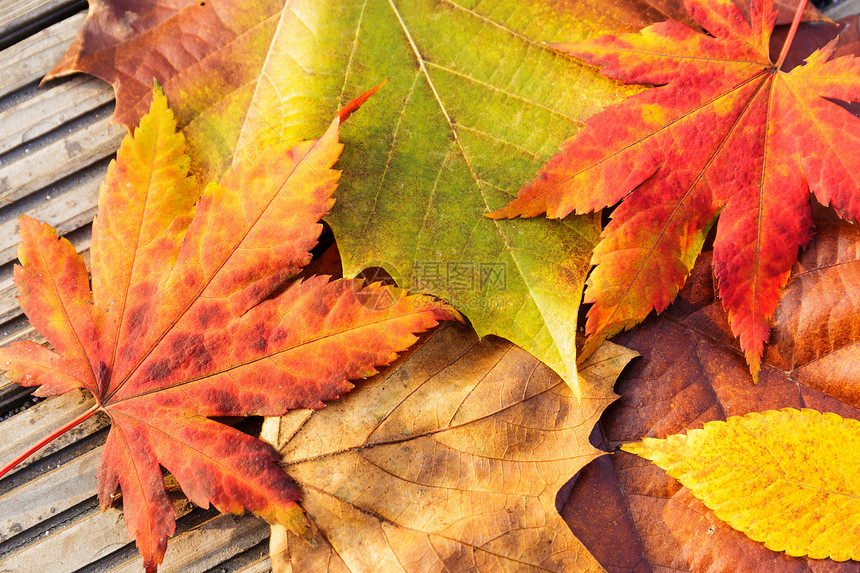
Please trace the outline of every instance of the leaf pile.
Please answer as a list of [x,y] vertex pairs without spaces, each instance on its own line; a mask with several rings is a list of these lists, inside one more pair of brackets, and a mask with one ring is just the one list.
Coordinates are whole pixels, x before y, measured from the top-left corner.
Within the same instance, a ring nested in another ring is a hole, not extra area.
[[293,407],[317,408],[353,388],[347,380],[374,374],[374,366],[387,363],[416,340],[415,335],[456,314],[425,296],[406,296],[399,289],[319,276],[288,283],[309,261],[322,227],[318,222],[332,204],[339,173],[331,168],[343,148],[337,137],[340,124],[370,93],[348,105],[319,140],[285,143],[257,156],[237,149],[237,160],[219,181],[203,188],[187,175],[189,161],[164,96],[157,90],[150,113],[124,142],[102,188],[92,242],[92,297],[84,263],[68,240],[58,240],[53,228],[22,216],[18,266],[14,269],[20,304],[37,330],[53,345],[55,352],[27,340],[0,350],[0,363],[15,383],[38,387],[37,395],[48,396],[83,388],[95,394],[97,405],[86,414],[105,411],[112,423],[98,471],[100,503],[109,506],[118,487],[122,488],[124,517],[149,570],[154,570],[163,557],[168,536],[175,532],[174,509],[165,490],[160,465],[171,472],[192,502],[235,514],[247,510],[301,534],[307,530],[296,486],[277,464],[278,457],[269,445],[211,419],[218,416],[278,415]]
[[[275,141],[321,132],[344,102],[387,78],[386,86],[375,97],[374,113],[361,114],[346,124],[338,202],[327,219],[339,244],[347,277],[370,267],[382,267],[405,288],[440,296],[466,315],[480,335],[495,334],[519,344],[575,385],[576,369],[575,325],[590,255],[600,233],[597,216],[525,223],[487,220],[482,215],[509,202],[519,188],[590,115],[636,91],[604,78],[578,61],[549,48],[545,42],[587,37],[604,30],[630,31],[684,11],[674,2],[655,0],[616,3],[551,0],[458,2],[447,0],[346,0],[289,2],[225,0],[168,2],[140,1],[142,16],[126,27],[120,2],[95,1],[78,39],[51,76],[83,70],[113,83],[117,90],[117,120],[131,126],[145,108],[153,75],[164,86],[188,140],[206,142],[190,150],[206,177],[217,178],[229,162],[238,141],[252,132]],[[259,122],[251,99],[261,92],[277,93]]]
[[[776,303],[812,227],[809,193],[849,221],[860,214],[860,122],[846,104],[860,99],[860,62],[832,41],[794,68],[771,56],[773,24],[790,20],[793,0],[708,0],[623,2],[394,0],[254,0],[144,0],[130,12],[120,0],[93,0],[85,26],[50,77],[85,70],[111,82],[117,90],[116,120],[136,128],[109,169],[92,232],[92,296],[83,262],[52,228],[23,217],[17,282],[23,309],[57,352],[26,341],[0,351],[12,379],[47,396],[85,387],[113,422],[99,471],[99,502],[107,506],[121,487],[126,519],[149,571],[157,568],[175,524],[160,468],[171,471],[193,503],[235,513],[247,508],[273,523],[272,565],[276,571],[397,569],[704,570],[816,570],[809,560],[772,554],[717,519],[690,491],[626,453],[603,457],[586,440],[631,353],[602,341],[642,321],[652,309],[666,313],[620,338],[645,356],[620,382],[625,398],[607,411],[592,439],[605,449],[648,435],[626,449],[656,460],[732,525],[794,556],[853,558],[851,488],[857,472],[845,443],[807,453],[801,444],[825,425],[856,430],[860,404],[856,371],[858,230],[821,210],[818,241],[803,255],[778,309]],[[415,334],[459,315],[445,304],[389,286],[309,275],[306,268],[327,214],[349,277],[380,266],[401,286],[438,295],[466,313],[476,330],[454,325],[430,335],[417,350],[324,411],[296,410],[264,423],[271,447],[212,419],[220,416],[279,415],[293,408],[320,408],[415,342]],[[588,280],[587,362],[577,377],[575,332],[589,256],[596,268]],[[340,124],[371,95],[363,85],[388,80],[373,109],[348,123],[341,172]],[[556,491],[594,457],[579,476],[564,513],[574,535],[556,514]],[[599,243],[597,210],[619,203]],[[149,104],[152,77],[163,83],[177,110],[175,119],[159,90]],[[714,251],[699,256],[716,221]],[[545,213],[553,220],[508,221]],[[516,188],[544,165],[513,201]],[[805,20],[827,20],[808,7]],[[803,436],[779,451],[793,432]],[[820,535],[812,521],[830,523]]]
[[[772,340],[764,356],[759,385],[750,385],[744,359],[716,295],[710,268],[710,252],[703,254],[677,301],[659,317],[653,317],[615,340],[642,354],[620,378],[615,390],[623,397],[609,407],[596,428],[591,442],[608,451],[645,436],[659,438],[694,430],[711,421],[782,408],[809,408],[860,421],[860,377],[856,366],[860,357],[860,230],[819,206],[815,211],[816,236],[797,262],[775,317]],[[581,472],[562,514],[577,536],[608,571],[626,571],[668,568],[685,571],[739,571],[777,570],[792,573],[855,571],[857,564],[825,562],[774,553],[721,521],[686,488],[647,461],[621,451],[598,459]],[[809,464],[810,479],[827,479],[828,464]],[[804,514],[816,512],[811,496],[801,507]],[[789,449],[789,455],[812,456],[813,452]],[[795,441],[790,435],[784,442],[789,448]],[[606,523],[606,527],[595,530],[592,523]]]
[[754,379],[757,375],[772,316],[798,250],[808,242],[812,225],[808,192],[849,220],[860,218],[860,155],[860,120],[831,100],[860,101],[860,59],[849,57],[832,58],[836,43],[829,44],[808,57],[805,64],[785,73],[769,59],[769,40],[776,16],[771,0],[752,1],[749,24],[731,0],[688,0],[690,14],[710,36],[671,20],[645,28],[640,34],[606,35],[590,41],[557,45],[559,49],[601,67],[602,74],[627,83],[657,85],[588,119],[587,128],[571,139],[507,207],[491,215],[496,218],[545,214],[553,218],[596,210],[619,203],[591,260],[597,267],[590,277],[584,300],[592,303],[585,332],[594,337],[591,345],[641,321],[653,309],[664,311],[685,281],[718,214],[713,266],[733,333],[739,337]]

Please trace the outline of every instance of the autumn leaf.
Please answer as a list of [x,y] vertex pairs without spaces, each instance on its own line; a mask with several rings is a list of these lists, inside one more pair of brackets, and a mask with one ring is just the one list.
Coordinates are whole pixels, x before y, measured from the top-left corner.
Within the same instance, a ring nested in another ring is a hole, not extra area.
[[684,11],[675,0],[626,3],[492,0],[475,5],[447,0],[293,2],[282,12],[278,3],[213,0],[201,7],[197,2],[171,3],[172,9],[149,0],[128,27],[116,3],[95,2],[77,42],[52,75],[86,70],[117,86],[117,120],[129,125],[147,104],[146,87],[154,75],[165,87],[188,139],[208,143],[190,151],[206,177],[217,177],[228,164],[248,113],[256,113],[250,98],[261,91],[277,91],[272,112],[285,122],[258,121],[248,133],[265,130],[273,141],[322,131],[343,102],[361,93],[367,84],[390,78],[370,114],[361,114],[345,126],[344,174],[329,222],[340,245],[346,276],[355,276],[366,267],[382,267],[404,287],[437,295],[464,312],[480,335],[497,334],[522,346],[574,384],[576,372],[575,325],[590,254],[599,236],[597,216],[523,223],[485,220],[483,213],[506,204],[522,184],[551,157],[560,142],[581,128],[584,119],[635,90],[604,78],[580,62],[549,48],[545,43],[607,31],[630,31]]
[[805,64],[785,73],[767,54],[775,16],[771,0],[752,1],[749,24],[730,0],[687,0],[688,11],[710,36],[673,21],[652,25],[639,34],[607,35],[590,41],[556,45],[559,49],[601,67],[603,74],[627,83],[657,85],[591,118],[585,129],[564,144],[562,149],[509,205],[491,217],[535,216],[544,212],[552,218],[597,210],[620,201],[591,260],[597,267],[590,277],[584,300],[592,303],[586,328],[594,344],[641,321],[653,309],[661,313],[672,301],[686,279],[718,214],[713,262],[732,332],[739,337],[753,376],[757,375],[773,312],[799,248],[809,241],[811,222],[808,192],[849,220],[860,217],[860,195],[858,191],[860,120],[831,100],[852,101],[860,99],[860,60],[850,57],[832,59],[833,42],[810,55]]
[[363,383],[346,397],[320,411],[294,410],[283,417],[266,419],[262,435],[279,449],[284,467],[302,490],[302,505],[313,520],[315,547],[273,526],[271,559],[273,571],[423,571],[441,569],[456,571],[514,570],[519,571],[601,571],[598,565],[572,534],[556,510],[556,492],[576,471],[600,453],[587,443],[590,429],[605,407],[616,398],[611,385],[634,353],[608,342],[581,370],[582,400],[579,404],[561,378],[526,352],[500,338],[488,337],[480,342],[475,332],[460,324],[439,328],[410,356]]
[[[642,354],[620,377],[615,389],[622,397],[607,409],[592,435],[592,443],[607,451],[644,437],[661,438],[701,428],[704,423],[766,410],[807,408],[834,413],[846,419],[860,420],[860,319],[860,228],[839,219],[832,211],[815,206],[815,236],[795,267],[774,319],[773,337],[765,353],[758,386],[749,385],[746,363],[715,292],[708,251],[703,254],[677,301],[658,317],[652,317],[615,340]],[[608,572],[660,570],[725,572],[744,571],[774,571],[796,573],[856,571],[856,564],[828,562],[776,553],[728,526],[682,485],[649,462],[621,451],[594,461],[580,473],[562,512],[567,523]],[[594,522],[607,524],[595,530]]]
[[855,524],[860,503],[855,486],[860,476],[856,453],[860,444],[860,421],[843,418],[835,414],[787,408],[779,411],[757,412],[706,423],[703,428],[661,439],[646,438],[641,442],[622,445],[622,450],[652,461],[688,488],[723,520],[773,551],[784,551],[789,555],[841,561],[859,558],[860,534]]
[[278,415],[291,408],[317,408],[353,388],[347,380],[374,374],[374,366],[387,363],[416,340],[415,335],[456,314],[425,296],[406,296],[400,289],[316,276],[288,283],[309,261],[322,227],[317,221],[329,210],[340,173],[331,168],[340,154],[339,125],[372,91],[346,106],[319,140],[283,142],[260,155],[243,146],[221,180],[203,188],[190,176],[183,135],[175,133],[175,120],[159,90],[133,138],[126,137],[102,187],[92,242],[92,297],[84,263],[68,240],[58,238],[53,228],[25,216],[20,219],[19,267],[14,270],[20,303],[32,324],[54,348],[54,352],[28,340],[0,349],[0,363],[14,382],[39,387],[35,394],[46,397],[84,387],[96,396],[96,405],[73,423],[80,423],[98,411],[106,412],[112,423],[98,471],[100,504],[109,507],[118,488],[122,489],[124,518],[149,570],[155,570],[175,529],[174,510],[163,484],[161,466],[170,471],[193,503],[231,513],[247,510],[300,534],[306,531],[306,521],[297,504],[299,489],[277,464],[278,457],[270,446],[211,418],[225,416]]

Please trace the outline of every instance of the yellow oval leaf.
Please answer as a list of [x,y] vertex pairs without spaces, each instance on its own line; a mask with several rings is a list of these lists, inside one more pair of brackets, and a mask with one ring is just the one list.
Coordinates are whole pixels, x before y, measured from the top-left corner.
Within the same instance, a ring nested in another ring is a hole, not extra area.
[[860,559],[860,457],[860,422],[833,414],[807,409],[799,410],[787,408],[779,411],[765,411],[708,423],[683,435],[672,435],[665,439],[645,438],[641,442],[622,445],[622,449],[650,460],[676,478],[729,525],[772,550],[785,552],[789,555],[838,560]]

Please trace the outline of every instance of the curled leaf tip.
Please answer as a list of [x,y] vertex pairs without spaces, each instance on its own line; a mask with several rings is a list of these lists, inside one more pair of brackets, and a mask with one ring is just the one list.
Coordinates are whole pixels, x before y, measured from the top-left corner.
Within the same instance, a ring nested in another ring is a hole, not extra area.
[[350,115],[360,108],[364,103],[384,85],[388,82],[387,78],[381,82],[381,83],[347,103],[338,113],[339,121],[342,123],[348,119]]

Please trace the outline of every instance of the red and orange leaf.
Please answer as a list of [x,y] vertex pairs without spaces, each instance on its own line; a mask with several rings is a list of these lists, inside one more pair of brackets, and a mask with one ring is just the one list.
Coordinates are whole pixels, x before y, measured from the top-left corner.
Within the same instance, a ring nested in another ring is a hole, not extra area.
[[221,180],[202,190],[189,176],[185,142],[160,90],[156,91],[150,111],[132,137],[125,140],[101,190],[99,216],[93,228],[92,258],[93,292],[91,297],[86,267],[71,245],[47,225],[23,216],[16,279],[23,309],[56,352],[25,341],[0,350],[0,364],[18,384],[39,385],[42,396],[80,388],[89,389],[113,423],[99,468],[99,500],[109,506],[119,486],[123,493],[123,508],[130,535],[135,538],[147,569],[154,570],[164,555],[167,539],[175,530],[174,511],[163,484],[161,466],[170,471],[193,503],[235,513],[247,510],[301,534],[308,525],[297,504],[299,490],[279,466],[277,454],[269,445],[211,419],[218,416],[279,415],[291,408],[317,408],[353,388],[348,380],[375,374],[375,366],[388,363],[416,340],[415,335],[456,314],[428,297],[408,296],[397,288],[318,276],[288,282],[308,263],[322,227],[318,221],[332,205],[339,172],[332,169],[343,147],[338,141],[339,125],[369,94],[347,106],[319,140],[279,143],[258,156],[242,148]]
[[739,337],[753,376],[757,376],[771,317],[799,248],[809,241],[811,222],[808,192],[849,220],[860,218],[860,120],[831,100],[860,101],[860,60],[851,56],[832,59],[833,43],[812,54],[803,65],[785,73],[768,58],[769,39],[776,17],[772,0],[753,0],[748,21],[731,0],[686,0],[689,15],[711,35],[702,34],[672,20],[650,26],[638,34],[604,36],[587,42],[558,45],[559,49],[601,67],[602,74],[627,83],[658,85],[598,114],[521,190],[518,198],[491,217],[534,216],[544,212],[553,218],[600,209],[620,202],[591,261],[595,265],[584,300],[593,303],[586,328],[591,345],[641,321],[653,309],[661,313],[682,287],[718,214],[713,266],[734,335]]

